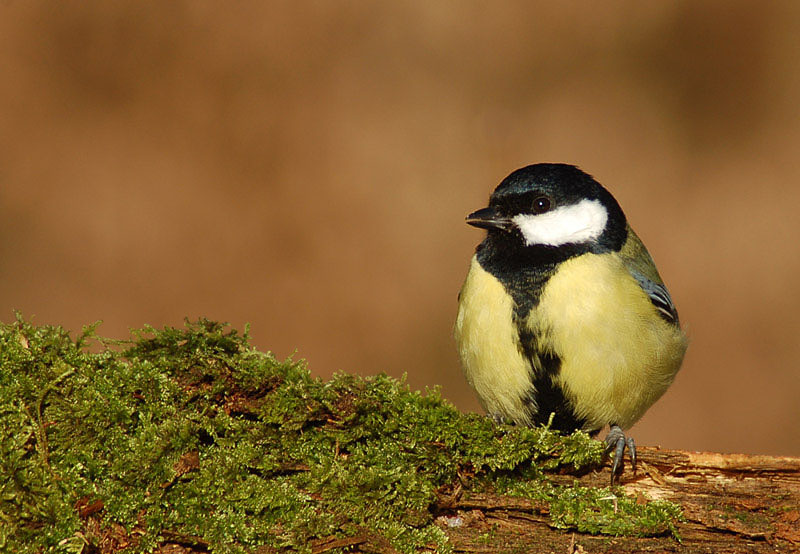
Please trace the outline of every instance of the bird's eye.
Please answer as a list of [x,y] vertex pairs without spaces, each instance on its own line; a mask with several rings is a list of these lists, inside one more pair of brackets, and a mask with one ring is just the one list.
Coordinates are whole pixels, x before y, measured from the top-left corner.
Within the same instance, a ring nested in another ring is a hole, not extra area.
[[532,207],[534,213],[539,214],[544,213],[550,210],[551,206],[551,200],[546,196],[540,196],[534,199]]

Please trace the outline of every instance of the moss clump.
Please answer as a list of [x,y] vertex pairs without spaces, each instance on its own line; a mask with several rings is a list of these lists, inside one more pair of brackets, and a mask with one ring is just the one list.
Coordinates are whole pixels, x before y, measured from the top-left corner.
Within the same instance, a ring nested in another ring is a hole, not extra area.
[[461,414],[434,391],[422,394],[387,376],[363,377],[341,374],[328,381],[312,378],[302,362],[280,361],[249,346],[248,337],[219,323],[202,320],[176,328],[139,330],[131,342],[115,344],[97,337],[90,326],[74,339],[60,327],[34,326],[18,316],[16,322],[0,325],[0,552],[87,552],[97,548],[148,551],[167,541],[216,552],[250,552],[261,546],[309,553],[316,542],[356,536],[409,552],[422,547],[448,551],[447,538],[433,522],[438,491],[470,477],[470,485],[549,500],[554,525],[599,533],[660,533],[675,516],[673,507],[629,502],[618,513],[603,511],[605,490],[552,486],[543,474],[547,469],[588,467],[600,461],[601,445],[580,432],[566,438],[545,430],[497,426],[485,417]]

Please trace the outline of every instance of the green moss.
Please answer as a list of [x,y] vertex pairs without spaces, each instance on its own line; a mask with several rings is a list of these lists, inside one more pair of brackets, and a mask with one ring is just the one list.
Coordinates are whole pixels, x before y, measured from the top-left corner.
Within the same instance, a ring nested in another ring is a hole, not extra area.
[[341,373],[328,381],[313,378],[302,362],[278,360],[249,346],[248,335],[204,319],[177,328],[139,330],[128,344],[99,339],[91,325],[75,339],[59,327],[35,326],[19,318],[0,329],[0,551],[33,552],[81,552],[113,539],[133,551],[150,551],[169,537],[218,552],[249,552],[261,545],[307,553],[315,539],[356,535],[380,536],[399,550],[409,552],[426,546],[448,551],[446,536],[434,523],[437,491],[461,481],[477,490],[484,488],[548,500],[554,526],[595,533],[647,535],[665,533],[678,515],[675,507],[654,501],[643,505],[619,495],[615,512],[607,490],[556,486],[546,479],[547,470],[579,469],[599,463],[602,445],[579,432],[566,438],[546,430],[497,426],[485,417],[461,414],[434,390],[422,394],[387,376],[361,377]]
[[730,520],[734,519],[749,527],[753,527],[770,528],[771,520],[768,514],[770,512],[765,513],[753,510],[739,510],[730,505],[724,505],[722,508],[722,513],[726,518]]

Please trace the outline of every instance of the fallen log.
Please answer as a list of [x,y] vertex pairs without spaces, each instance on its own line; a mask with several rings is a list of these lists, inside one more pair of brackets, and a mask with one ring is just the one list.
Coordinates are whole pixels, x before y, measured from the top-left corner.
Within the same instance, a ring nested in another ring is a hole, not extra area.
[[[668,500],[681,506],[684,518],[677,526],[678,540],[673,537],[616,537],[584,535],[551,528],[546,505],[524,499],[464,492],[450,503],[452,515],[442,516],[437,520],[451,539],[455,552],[483,553],[494,552],[553,552],[571,554],[603,552],[766,553],[800,551],[800,458],[771,456],[678,451],[639,447],[640,462],[635,475],[628,468],[620,481],[625,493],[638,498]],[[576,480],[585,485],[603,487],[609,482],[609,469],[580,476],[553,476],[554,481],[569,483]]]

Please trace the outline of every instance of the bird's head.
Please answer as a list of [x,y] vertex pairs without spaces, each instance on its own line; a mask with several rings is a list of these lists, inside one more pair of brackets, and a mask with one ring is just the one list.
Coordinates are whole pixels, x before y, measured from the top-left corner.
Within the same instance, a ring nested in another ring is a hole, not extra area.
[[517,248],[528,248],[552,250],[565,248],[593,251],[619,250],[626,239],[626,219],[619,205],[610,193],[589,175],[572,165],[544,163],[527,166],[515,171],[503,180],[490,197],[489,206],[471,213],[466,219],[467,224],[488,230],[489,239]]

